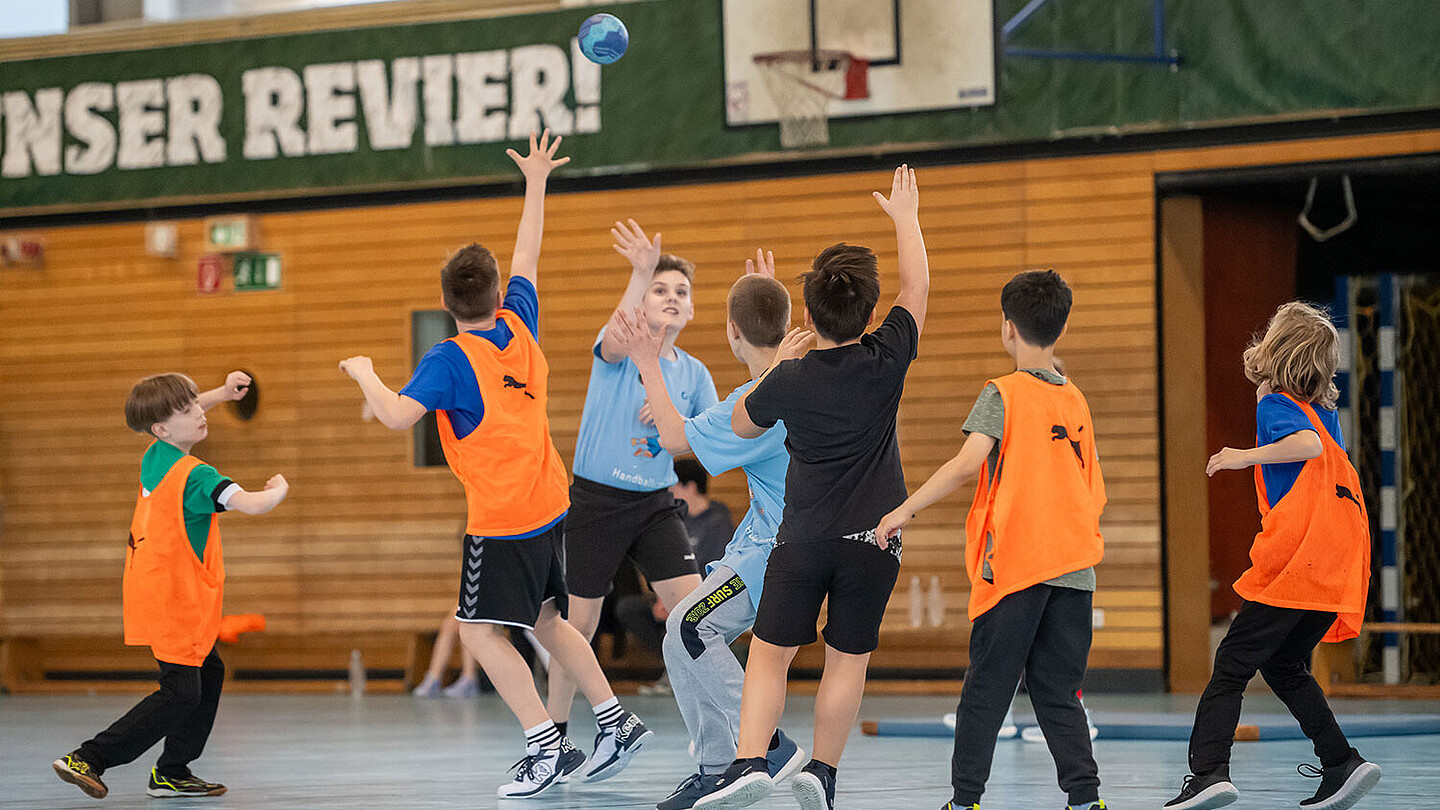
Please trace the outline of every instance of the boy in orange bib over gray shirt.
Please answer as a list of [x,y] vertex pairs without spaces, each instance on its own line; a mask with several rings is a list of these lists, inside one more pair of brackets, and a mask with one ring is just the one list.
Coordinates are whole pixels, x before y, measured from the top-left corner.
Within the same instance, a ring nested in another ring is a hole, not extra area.
[[991,769],[996,738],[1023,671],[1038,721],[1056,763],[1059,784],[1073,810],[1103,809],[1085,712],[1079,698],[1092,637],[1093,566],[1104,556],[1099,520],[1106,501],[1089,409],[1083,394],[1054,368],[1054,345],[1064,333],[1072,303],[1072,290],[1056,272],[1048,270],[1017,274],[1001,291],[1002,341],[1018,370],[988,382],[963,428],[969,435],[958,454],[878,525],[881,537],[896,535],[920,511],[979,474],[980,480],[966,524],[966,562],[971,581],[969,612],[973,625],[969,647],[970,660],[957,713],[952,770],[953,799],[943,810],[976,809]]
[[143,379],[132,388],[124,408],[128,427],[155,439],[142,458],[139,493],[129,535],[123,581],[124,640],[127,645],[150,646],[159,666],[159,687],[104,731],[52,764],[57,775],[95,798],[104,798],[109,790],[100,777],[108,768],[132,762],[163,738],[165,747],[150,776],[147,794],[154,797],[219,796],[226,786],[196,778],[187,766],[201,755],[214,723],[225,670],[217,651],[225,574],[217,514],[228,510],[257,515],[270,511],[285,498],[289,487],[283,476],[274,475],[260,492],[248,492],[189,453],[209,433],[204,411],[221,402],[241,399],[252,382],[248,374],[232,371],[223,387],[200,393],[192,380],[182,374],[160,374]]

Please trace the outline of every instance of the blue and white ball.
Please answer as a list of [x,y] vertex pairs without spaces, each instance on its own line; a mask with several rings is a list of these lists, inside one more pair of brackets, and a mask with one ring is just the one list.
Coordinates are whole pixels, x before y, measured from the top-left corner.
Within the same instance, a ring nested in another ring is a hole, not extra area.
[[593,62],[604,65],[610,64],[621,58],[627,49],[629,40],[628,31],[621,20],[609,13],[597,13],[584,21],[579,30],[579,43],[582,53]]

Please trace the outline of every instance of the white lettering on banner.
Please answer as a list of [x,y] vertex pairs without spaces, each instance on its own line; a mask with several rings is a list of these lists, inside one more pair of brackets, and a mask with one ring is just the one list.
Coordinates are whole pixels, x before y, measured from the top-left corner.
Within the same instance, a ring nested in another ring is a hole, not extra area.
[[65,129],[80,143],[68,145],[65,149],[65,172],[72,174],[86,175],[99,173],[111,168],[116,155],[117,139],[115,129],[108,119],[97,113],[115,109],[115,95],[113,86],[109,83],[91,82],[82,84],[71,90],[65,100]]
[[[243,128],[241,155],[248,161],[360,152],[360,128],[363,122],[369,152],[413,149],[420,131],[426,148],[523,140],[531,131],[548,128],[557,135],[600,132],[601,68],[585,59],[574,39],[565,46],[541,43],[500,50],[311,64],[297,70],[279,66],[256,67],[242,72]],[[92,80],[66,88],[0,91],[0,175],[7,179],[59,175],[98,175],[113,169],[130,170],[226,163],[230,154],[225,125],[225,93],[219,80],[204,72],[112,83]]]
[[358,126],[354,120],[356,113],[354,62],[307,65],[303,72],[307,103],[308,149],[311,154],[332,154],[354,152],[358,146]]
[[391,84],[386,88],[386,66],[383,60],[365,60],[355,63],[360,97],[371,150],[405,149],[411,145],[417,124],[417,86],[420,76],[420,59],[411,57],[396,59],[390,64]]
[[191,74],[171,78],[166,81],[169,121],[167,164],[171,166],[194,165],[202,159],[207,163],[222,163],[226,157],[226,143],[219,131],[223,109],[223,96],[219,83],[209,74]]
[[28,177],[33,171],[40,175],[55,175],[61,172],[61,111],[63,103],[63,91],[59,88],[46,88],[35,92],[34,104],[26,93],[18,91],[4,93],[3,100],[5,131],[5,153],[0,166],[0,174],[8,178]]
[[425,56],[422,61],[425,132],[425,143],[430,146],[445,146],[455,143],[455,137],[452,119],[454,67],[454,55]]
[[464,144],[497,142],[505,139],[507,128],[507,93],[505,85],[492,79],[504,80],[507,76],[507,53],[502,51],[456,54],[455,59],[456,77],[458,86],[456,132],[458,142]]
[[298,74],[284,67],[266,67],[247,70],[242,77],[242,89],[246,100],[245,131],[243,150],[244,157],[249,160],[276,158],[281,151],[287,157],[305,156],[306,152],[305,135],[299,124],[304,98],[304,87]]
[[116,83],[116,92],[119,111],[119,147],[116,165],[122,169],[156,168],[165,165],[165,101],[164,82],[158,79]]
[[564,104],[564,98],[569,88],[569,63],[565,50],[553,45],[542,44],[518,47],[511,51],[511,89],[512,93],[509,136],[512,140],[524,138],[531,132],[549,128],[553,134],[568,135],[574,133],[574,116]]

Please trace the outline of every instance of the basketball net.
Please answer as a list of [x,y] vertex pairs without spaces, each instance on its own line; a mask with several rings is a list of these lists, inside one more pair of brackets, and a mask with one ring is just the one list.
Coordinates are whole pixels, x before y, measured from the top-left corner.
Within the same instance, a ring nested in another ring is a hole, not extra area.
[[797,50],[755,55],[754,61],[776,106],[779,117],[781,147],[792,148],[829,144],[828,112],[831,101],[837,99],[862,99],[868,97],[867,76],[868,62],[842,51],[821,51]]

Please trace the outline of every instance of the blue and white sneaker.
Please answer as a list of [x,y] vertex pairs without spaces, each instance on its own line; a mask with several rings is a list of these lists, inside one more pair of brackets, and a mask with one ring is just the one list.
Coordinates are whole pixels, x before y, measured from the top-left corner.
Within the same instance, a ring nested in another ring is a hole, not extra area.
[[691,775],[674,790],[671,795],[656,805],[657,810],[693,810],[696,801],[714,791],[720,778],[719,774],[708,775],[696,773]]
[[767,752],[766,756],[767,764],[767,771],[773,783],[777,784],[794,775],[806,763],[806,752],[782,731],[777,728],[776,732],[779,742],[777,747]]
[[626,711],[617,723],[597,733],[594,750],[586,765],[581,781],[586,782],[600,781],[616,775],[623,770],[630,760],[651,737],[655,736],[633,712]]
[[526,747],[526,756],[510,768],[517,773],[511,782],[502,785],[496,790],[499,798],[526,798],[536,796],[562,780],[560,779],[579,769],[585,761],[584,755],[566,738],[562,738],[559,747],[543,749],[533,744]]

